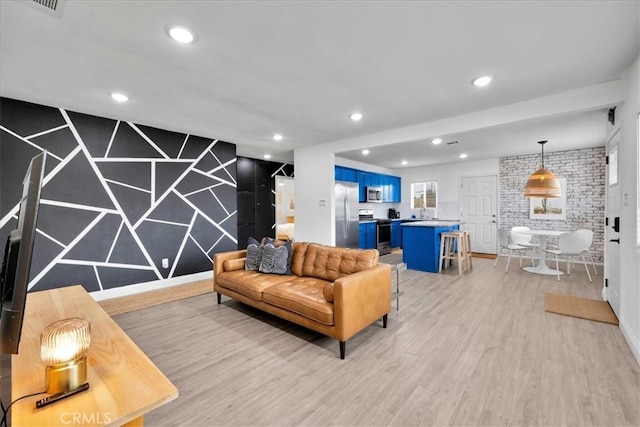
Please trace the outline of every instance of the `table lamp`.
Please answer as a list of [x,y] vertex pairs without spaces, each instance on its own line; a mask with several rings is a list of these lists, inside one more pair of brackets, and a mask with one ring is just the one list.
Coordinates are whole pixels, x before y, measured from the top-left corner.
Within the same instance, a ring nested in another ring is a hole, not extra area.
[[87,363],[86,352],[90,346],[90,324],[88,320],[80,318],[70,318],[55,322],[47,326],[41,333],[41,361],[46,364],[45,377],[46,393],[58,393],[75,388],[86,382],[87,374]]

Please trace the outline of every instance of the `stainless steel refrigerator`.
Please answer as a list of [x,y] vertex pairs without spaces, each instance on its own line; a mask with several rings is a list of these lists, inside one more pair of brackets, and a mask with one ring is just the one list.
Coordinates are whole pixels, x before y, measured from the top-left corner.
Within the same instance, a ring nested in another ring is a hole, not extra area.
[[359,221],[358,210],[359,196],[358,183],[337,181],[335,185],[335,205],[336,213],[335,217],[336,223],[336,247],[359,248]]

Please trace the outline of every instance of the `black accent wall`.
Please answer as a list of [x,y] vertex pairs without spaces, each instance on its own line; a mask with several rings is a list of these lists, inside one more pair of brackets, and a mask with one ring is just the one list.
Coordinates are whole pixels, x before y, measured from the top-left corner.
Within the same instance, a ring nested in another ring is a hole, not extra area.
[[[80,283],[90,292],[212,270],[212,254],[237,249],[236,146],[226,142],[139,125],[0,97],[0,238],[4,244],[9,233],[16,225],[16,216],[23,178],[31,158],[43,150],[49,151],[41,200],[29,289],[40,290]],[[161,267],[164,257],[170,262],[168,268]]]
[[237,157],[237,198],[238,214],[237,218],[238,224],[238,249],[246,248],[248,238],[253,237],[259,240],[264,237],[275,237],[275,176],[293,176],[294,168],[292,164],[280,163],[243,157]]

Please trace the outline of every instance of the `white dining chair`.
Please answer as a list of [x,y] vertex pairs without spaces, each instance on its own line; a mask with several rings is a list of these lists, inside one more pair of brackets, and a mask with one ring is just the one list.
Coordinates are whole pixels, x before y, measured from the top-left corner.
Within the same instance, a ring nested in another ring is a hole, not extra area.
[[583,251],[584,255],[589,257],[592,266],[595,274],[598,275],[593,256],[590,251],[592,245],[593,239],[593,231],[588,229],[579,229],[575,231],[580,234],[584,237],[585,248]]
[[558,259],[559,255],[565,257],[567,268],[567,274],[570,274],[570,267],[574,257],[580,257],[584,265],[590,282],[592,281],[590,273],[583,253],[585,242],[584,236],[577,232],[567,232],[569,233],[564,233],[559,236],[557,244],[558,249],[544,249],[545,252],[555,255],[556,269],[558,271],[557,278],[558,282],[560,279]]
[[532,230],[526,226],[515,226],[511,228],[511,239],[513,243],[530,248],[533,250],[537,249],[540,247],[539,243],[532,242],[532,238],[533,236],[529,234],[521,233],[519,232]]
[[[500,256],[505,256],[501,253],[501,249],[508,250],[508,258],[505,270],[507,273],[509,266],[511,257],[513,251],[531,251],[531,248],[519,245],[512,242],[510,236],[510,231],[506,229],[498,229],[499,244],[500,248],[499,247],[498,253],[496,259],[494,263],[494,267],[496,267]],[[522,257],[520,257],[520,266],[522,266]],[[533,266],[533,253],[531,258]]]

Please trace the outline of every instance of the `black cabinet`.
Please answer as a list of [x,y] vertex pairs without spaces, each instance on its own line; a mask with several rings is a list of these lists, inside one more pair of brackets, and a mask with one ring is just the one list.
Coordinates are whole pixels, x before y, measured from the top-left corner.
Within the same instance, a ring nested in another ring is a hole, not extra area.
[[277,172],[281,175],[293,176],[293,165],[241,157],[237,157],[237,195],[238,249],[245,249],[248,238],[253,237],[259,240],[265,237],[275,237],[275,176]]
[[256,175],[255,172],[255,160],[253,159],[238,157],[236,171],[237,169],[237,191],[249,191],[254,192],[255,190]]

